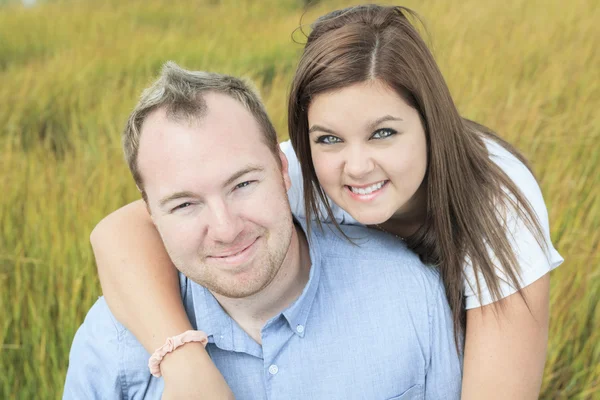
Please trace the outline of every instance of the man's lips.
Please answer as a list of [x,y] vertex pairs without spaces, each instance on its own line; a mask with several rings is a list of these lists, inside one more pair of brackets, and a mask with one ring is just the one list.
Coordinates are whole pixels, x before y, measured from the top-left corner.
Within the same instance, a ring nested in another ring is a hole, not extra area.
[[255,238],[250,241],[248,241],[242,244],[225,250],[208,256],[209,258],[220,259],[224,259],[238,255],[249,249],[259,238]]

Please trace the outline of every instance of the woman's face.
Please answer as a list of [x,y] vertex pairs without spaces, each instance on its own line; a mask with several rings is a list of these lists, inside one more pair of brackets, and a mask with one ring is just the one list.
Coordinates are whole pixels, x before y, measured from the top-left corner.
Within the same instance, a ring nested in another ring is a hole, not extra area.
[[394,91],[380,81],[369,81],[351,85],[341,89],[317,95],[310,104],[308,114],[310,146],[314,165],[320,185],[331,199],[361,223],[367,225],[380,224],[391,218],[415,213],[414,207],[425,207],[412,201],[426,174],[427,160],[426,137],[418,112],[410,106]]

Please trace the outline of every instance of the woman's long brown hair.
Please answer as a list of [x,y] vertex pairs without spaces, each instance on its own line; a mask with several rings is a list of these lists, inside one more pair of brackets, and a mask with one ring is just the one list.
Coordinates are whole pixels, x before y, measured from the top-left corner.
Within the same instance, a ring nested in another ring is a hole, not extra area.
[[[301,165],[305,197],[305,210],[307,218],[319,216],[319,203],[324,204],[331,220],[335,222],[328,200],[318,181],[313,165],[308,134],[308,108],[315,95],[361,82],[378,80],[386,84],[419,113],[426,134],[428,163],[425,179],[427,198],[425,223],[417,232],[406,239],[408,247],[417,253],[423,262],[439,268],[452,314],[456,343],[459,348],[465,322],[463,287],[465,262],[470,262],[477,278],[482,276],[494,300],[500,300],[500,279],[496,271],[499,266],[504,272],[506,280],[522,294],[517,259],[509,241],[506,220],[508,214],[515,213],[533,233],[541,247],[545,245],[539,222],[530,204],[515,184],[490,158],[483,138],[496,141],[527,165],[525,159],[511,146],[485,127],[460,116],[437,64],[409,17],[419,18],[414,12],[406,8],[365,5],[332,12],[320,18],[314,23],[293,81],[289,99],[288,122],[290,139]],[[476,292],[480,294],[479,279],[476,279]]]

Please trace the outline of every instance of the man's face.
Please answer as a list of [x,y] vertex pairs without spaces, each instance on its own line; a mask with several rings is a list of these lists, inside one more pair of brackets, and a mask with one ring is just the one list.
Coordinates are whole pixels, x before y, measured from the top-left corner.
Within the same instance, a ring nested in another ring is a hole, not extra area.
[[242,298],[257,293],[268,285],[276,275],[288,251],[292,235],[293,225],[286,192],[290,184],[285,157],[281,154],[283,165],[283,172],[275,157],[264,142],[260,127],[251,113],[231,97],[216,93],[206,93],[205,98],[208,108],[207,115],[194,122],[168,120],[164,110],[155,110],[143,124],[138,160],[152,218],[176,267],[192,280],[214,292],[230,298]]

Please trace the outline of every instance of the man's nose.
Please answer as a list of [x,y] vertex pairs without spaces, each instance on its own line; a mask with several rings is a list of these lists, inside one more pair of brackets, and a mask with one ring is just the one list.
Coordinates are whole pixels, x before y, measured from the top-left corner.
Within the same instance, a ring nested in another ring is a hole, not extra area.
[[347,149],[345,159],[344,172],[350,177],[357,180],[364,177],[373,171],[375,167],[375,163],[369,153],[361,146],[354,146]]
[[237,212],[224,202],[220,202],[210,206],[210,210],[211,214],[208,228],[209,236],[214,242],[225,243],[233,243],[243,229],[243,224]]

